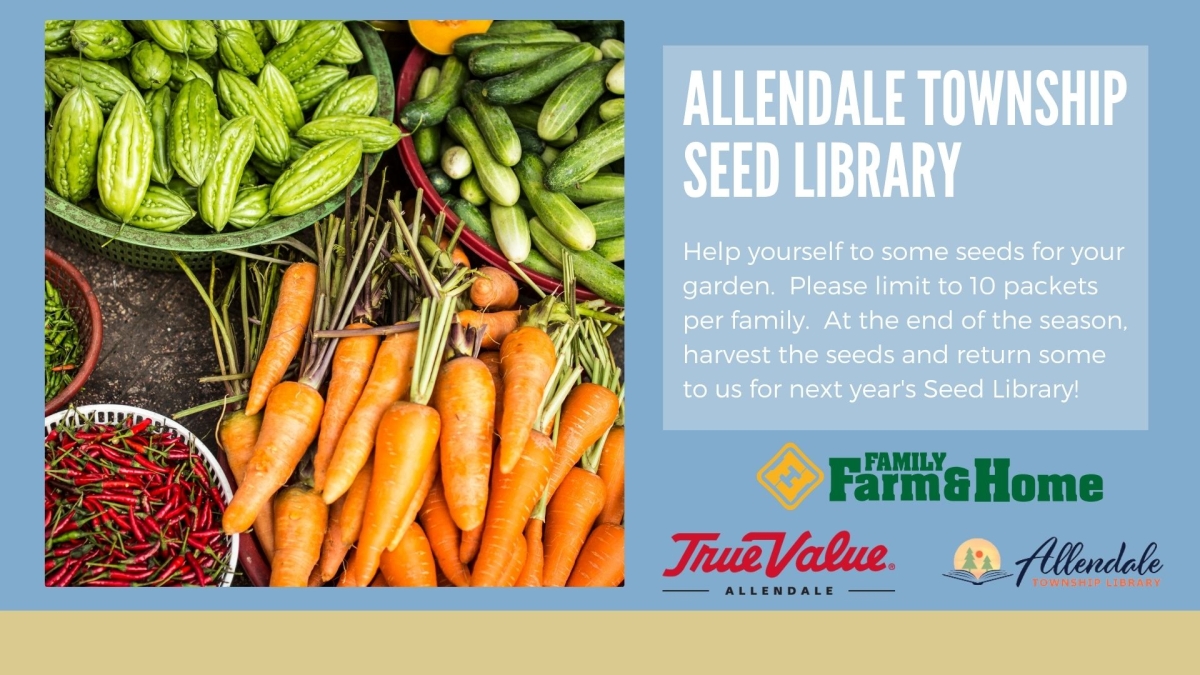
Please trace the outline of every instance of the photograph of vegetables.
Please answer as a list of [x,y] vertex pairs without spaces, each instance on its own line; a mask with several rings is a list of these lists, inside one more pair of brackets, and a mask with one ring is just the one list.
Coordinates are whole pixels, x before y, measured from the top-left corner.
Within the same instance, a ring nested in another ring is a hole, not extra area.
[[[82,295],[52,273],[52,251],[46,250],[46,586],[513,587],[615,587],[624,585],[624,34],[622,21],[481,20],[326,21],[46,21],[47,227],[85,251],[73,276]],[[212,364],[194,385],[214,393],[171,416],[89,395],[88,376],[120,378],[94,365],[102,338],[84,273],[114,262],[184,287],[203,318],[191,334]]]

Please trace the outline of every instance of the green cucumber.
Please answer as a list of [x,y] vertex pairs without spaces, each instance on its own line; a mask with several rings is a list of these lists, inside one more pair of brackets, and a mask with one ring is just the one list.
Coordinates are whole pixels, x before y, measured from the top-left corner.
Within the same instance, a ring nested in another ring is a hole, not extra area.
[[556,140],[562,137],[581,120],[590,107],[599,100],[605,90],[604,79],[616,62],[607,58],[581,67],[574,71],[555,88],[540,113],[537,129],[539,136],[548,141]]
[[520,205],[510,206],[497,205],[492,206],[490,215],[493,229],[499,248],[508,260],[518,263],[524,262],[529,255],[531,244],[528,222],[524,211]]
[[607,58],[624,59],[625,55],[625,46],[623,41],[609,38],[603,41],[599,46],[603,55]]
[[497,105],[510,105],[528,101],[548,92],[577,69],[593,61],[599,50],[590,44],[581,43],[545,57],[517,71],[490,79],[485,84],[483,91],[484,98]]
[[597,203],[581,209],[592,222],[596,232],[597,240],[607,239],[624,235],[625,209],[624,199],[617,199]]
[[487,30],[487,34],[494,35],[508,35],[533,32],[538,31],[556,30],[556,26],[552,21],[538,20],[495,20]]
[[566,148],[575,142],[580,136],[577,126],[572,126],[564,135],[556,139],[546,141],[547,145],[561,150]]
[[539,155],[544,152],[546,145],[544,141],[539,137],[534,130],[521,127],[515,129],[521,144],[522,153],[526,152]]
[[594,251],[572,251],[561,243],[536,217],[528,221],[533,246],[551,262],[561,269],[563,256],[571,256],[576,278],[588,289],[600,297],[616,305],[624,306],[624,270],[610,262]]
[[605,79],[606,86],[610,92],[622,96],[624,95],[625,91],[624,79],[625,75],[625,60],[623,59],[611,69]]
[[536,131],[537,125],[541,110],[538,107],[527,104],[512,105],[504,106],[506,112],[515,126]]
[[473,162],[470,154],[464,147],[455,145],[450,147],[442,156],[441,163],[441,169],[451,180],[460,180],[470,175],[473,167]]
[[544,30],[537,31],[498,35],[490,33],[466,35],[455,41],[453,48],[454,56],[460,59],[468,59],[471,53],[480,48],[492,45],[511,45],[557,43],[580,43],[579,37],[569,32],[557,30]]
[[461,180],[459,187],[459,194],[464,199],[477,207],[486,204],[489,200],[480,183],[477,174],[470,174]]
[[542,159],[544,164],[548,166],[552,164],[557,158],[560,153],[560,149],[547,145],[540,156]]
[[538,251],[535,249],[531,249],[526,258],[521,264],[524,268],[541,274],[556,280],[562,280],[562,271]]
[[[438,160],[438,148],[441,138],[441,130],[439,125],[423,127],[413,132],[413,141],[418,158],[422,166],[429,166]],[[436,88],[440,75],[440,68],[432,65],[422,73],[415,90],[414,100],[420,100],[428,97]]]
[[607,101],[600,106],[599,111],[600,120],[607,122],[622,116],[625,114],[625,97],[619,97]]
[[465,228],[483,240],[492,248],[498,248],[498,244],[491,224],[485,216],[472,204],[462,199],[450,197],[446,199],[447,205],[465,225]]
[[600,117],[600,108],[607,100],[603,97],[592,105],[584,115],[577,125],[579,134],[585,136],[603,123],[603,121]]
[[533,155],[524,155],[515,169],[521,189],[530,202],[533,210],[555,237],[573,249],[581,251],[590,249],[596,241],[595,229],[590,219],[567,196],[546,189],[544,182],[545,166],[540,157]]
[[507,206],[515,204],[521,193],[521,184],[514,173],[513,169],[498,162],[491,154],[470,114],[465,108],[457,107],[447,113],[446,122],[449,133],[460,141],[470,154],[474,167],[484,190],[492,201]]
[[569,198],[576,204],[594,204],[609,200],[624,199],[624,174],[603,174],[582,183],[571,185],[563,189],[561,193]]
[[469,70],[475,77],[488,78],[503,75],[519,70],[545,57],[563,50],[574,43],[544,43],[542,44],[521,44],[517,45],[499,44],[482,47],[472,52],[468,59]]
[[410,130],[442,123],[450,109],[458,105],[460,100],[460,92],[468,77],[468,72],[462,61],[449,55],[443,62],[436,87],[430,95],[422,99],[409,102],[401,112],[400,124]]
[[462,93],[462,102],[470,113],[491,155],[502,165],[511,167],[520,159],[522,152],[521,143],[514,126],[503,107],[494,105],[484,100],[482,96],[483,82],[471,81],[464,86]]
[[570,186],[585,181],[595,175],[598,170],[614,161],[624,158],[625,119],[623,116],[605,123],[564,150],[545,173],[545,186],[552,191],[560,192]]
[[625,253],[625,236],[619,236],[610,238],[598,240],[593,248],[593,251],[608,261],[614,263],[623,262]]
[[442,171],[436,167],[432,167],[426,170],[427,177],[435,191],[440,195],[445,195],[449,193],[453,186],[452,180]]

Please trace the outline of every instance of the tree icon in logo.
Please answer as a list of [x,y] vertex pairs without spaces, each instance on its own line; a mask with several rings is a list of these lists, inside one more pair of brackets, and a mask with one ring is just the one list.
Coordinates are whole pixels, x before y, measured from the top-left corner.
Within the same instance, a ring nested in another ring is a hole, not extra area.
[[[968,548],[964,557],[964,560],[961,565],[960,569],[973,572],[978,569],[974,559],[975,557],[975,552],[970,548]],[[978,574],[974,575],[978,577]]]
[[981,569],[984,571],[990,571],[994,569],[991,562],[990,556],[985,556]]

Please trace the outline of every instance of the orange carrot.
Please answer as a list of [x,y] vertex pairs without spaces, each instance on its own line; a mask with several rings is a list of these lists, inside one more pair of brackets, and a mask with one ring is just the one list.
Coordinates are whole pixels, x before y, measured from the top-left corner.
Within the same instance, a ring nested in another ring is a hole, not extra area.
[[420,524],[430,542],[430,546],[437,561],[439,569],[454,586],[463,587],[470,587],[470,573],[460,559],[460,531],[453,519],[446,504],[441,480],[435,480],[418,516]]
[[[354,409],[369,377],[380,340],[377,335],[341,338],[334,352],[317,450],[314,461],[313,484],[319,492],[324,489],[327,470],[343,428]],[[346,326],[347,330],[371,328],[367,323],[357,323]]]
[[500,364],[500,355],[498,351],[483,351],[478,356],[479,360],[485,364],[491,374],[496,395],[495,400],[494,433],[499,430],[502,419],[503,408],[502,401],[504,388],[503,383],[502,372]]
[[436,566],[429,542],[419,524],[414,523],[408,529],[399,546],[393,551],[385,551],[380,558],[380,571],[389,587],[433,587],[437,585],[436,574]]
[[512,332],[504,341],[501,351],[502,374],[504,381],[503,406],[503,416],[499,432],[501,441],[499,468],[502,473],[508,473],[514,469],[527,443],[536,420],[545,389],[556,366],[557,357],[553,341],[541,327],[526,325]]
[[[244,482],[240,485],[223,516],[223,529],[228,534],[243,533],[251,526],[263,507],[285,483],[309,446],[316,438],[323,407],[322,397],[314,388],[306,384],[288,381],[276,385],[268,398],[254,454],[246,469]],[[276,555],[281,546],[278,529],[279,518],[276,513]]]
[[440,419],[436,411],[424,404],[400,401],[392,404],[380,419],[375,444],[374,473],[369,490],[351,578],[358,585],[367,585],[378,570],[382,553],[390,543],[403,512],[414,499],[435,452],[440,429]]
[[[240,486],[244,480],[246,468],[252,458],[261,426],[262,414],[250,416],[240,409],[223,418],[218,429],[218,443],[225,451],[236,485]],[[274,556],[274,515],[272,501],[268,499],[253,522],[253,533],[269,565]]]
[[305,587],[320,555],[321,543],[327,523],[328,509],[317,492],[304,485],[294,485],[281,491],[275,499],[276,528],[276,554],[271,567],[270,587]]
[[417,491],[397,523],[395,531],[387,547],[388,550],[393,550],[398,546],[405,535],[408,527],[415,522],[432,486],[436,482],[439,472],[439,451],[435,448],[432,458],[426,468]]
[[522,532],[534,508],[544,492],[548,480],[550,465],[553,460],[553,442],[541,432],[531,431],[528,435],[527,446],[512,471],[508,473],[494,472],[495,482],[491,489],[480,548],[472,574],[472,586],[496,586],[502,581],[506,563],[514,542]]
[[406,394],[411,384],[418,336],[416,331],[388,335],[378,349],[370,375],[361,395],[336,444],[335,450],[327,471],[323,493],[324,500],[330,504],[344,494],[367,461],[374,442],[380,420],[389,406]]
[[309,587],[321,587],[323,583],[320,577],[319,565],[314,565],[313,570],[309,577],[307,585]]
[[358,585],[353,576],[353,571],[354,561],[356,557],[356,551],[352,549],[346,560],[346,562],[336,587],[354,587]]
[[318,567],[322,581],[327,582],[335,577],[347,554],[358,538],[361,529],[363,514],[373,471],[373,462],[367,461],[349,490],[333,504],[330,516],[330,525],[323,544],[321,558]]
[[[456,244],[454,249],[451,253],[451,258],[454,263],[467,268],[471,267],[469,259],[461,245]],[[439,244],[439,249],[445,250],[449,243],[449,236],[444,234]]]
[[469,356],[461,356],[442,365],[431,403],[441,416],[440,456],[442,481],[445,493],[445,501],[459,530],[470,530],[482,525],[487,504],[488,485],[491,469],[494,411],[496,394],[492,377],[484,363]]
[[518,287],[512,276],[498,268],[485,266],[478,270],[480,276],[475,279],[471,286],[470,297],[473,304],[482,310],[507,310],[515,306],[518,300]]
[[617,587],[624,579],[624,527],[605,523],[598,526],[592,531],[579,555],[574,568],[567,582],[567,587]]
[[548,494],[553,495],[569,472],[580,460],[587,449],[594,445],[613,424],[617,417],[620,406],[619,398],[613,391],[600,385],[588,382],[575,386],[565,399],[561,411],[558,437],[548,490]]
[[382,574],[377,574],[375,578],[370,585],[372,587],[388,587],[388,584],[384,578]]
[[596,524],[621,525],[624,516],[625,462],[625,435],[623,426],[614,426],[610,431],[603,448],[597,473],[605,485],[605,503]]
[[524,536],[527,549],[524,565],[514,586],[523,587],[540,587],[543,574],[543,566],[544,562],[542,540],[544,522],[538,518],[531,518],[526,527]]
[[494,350],[500,349],[507,336],[517,329],[520,316],[520,310],[511,310],[483,313],[472,310],[463,310],[458,313],[458,321],[465,327],[473,327],[484,332],[482,348]]
[[498,585],[501,587],[514,587],[520,575],[525,563],[527,552],[527,546],[523,535],[519,534],[514,543],[500,583]]
[[469,565],[474,561],[478,553],[482,538],[483,527],[481,526],[471,530],[461,532],[461,541],[459,549],[459,558],[463,565]]
[[591,529],[604,504],[605,498],[603,481],[595,474],[580,468],[573,468],[568,474],[547,505],[545,532],[545,558],[542,584],[547,587],[561,587],[565,585]]
[[246,411],[250,415],[258,414],[263,408],[272,389],[281,382],[289,366],[299,351],[309,322],[318,278],[317,264],[298,262],[289,265],[282,278],[267,340],[258,359],[251,382]]

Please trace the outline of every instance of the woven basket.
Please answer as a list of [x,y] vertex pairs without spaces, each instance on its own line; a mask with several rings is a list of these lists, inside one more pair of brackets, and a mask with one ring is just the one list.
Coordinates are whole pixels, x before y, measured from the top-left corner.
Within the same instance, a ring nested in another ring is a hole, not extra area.
[[[207,270],[214,256],[218,266],[229,266],[236,256],[221,252],[233,249],[250,249],[296,233],[310,226],[345,203],[345,191],[308,211],[247,230],[197,234],[155,232],[127,226],[105,219],[69,202],[45,188],[46,219],[68,238],[87,249],[127,265],[158,271],[181,271],[171,252],[176,253],[193,270]],[[364,59],[352,67],[352,75],[372,74],[376,76],[379,85],[377,116],[393,120],[395,101],[394,82],[388,55],[375,28],[365,22],[353,21],[346,23],[364,54]],[[368,171],[373,172],[380,158],[379,154],[367,155]],[[361,189],[362,178],[360,173],[351,182],[351,194]]]
[[[121,405],[92,405],[62,411],[45,417],[44,431],[47,435],[64,419],[71,421],[91,416],[94,421],[104,424],[120,424],[128,419],[131,425],[149,418],[154,425],[172,429],[180,435],[186,443],[195,448],[212,471],[218,482],[227,507],[233,496],[231,485],[226,473],[216,458],[199,439],[187,429],[170,418],[139,408]],[[239,537],[231,537],[226,571],[221,580],[220,586],[231,587],[239,558]]]
[[84,360],[75,371],[71,381],[53,398],[45,406],[45,414],[49,415],[65,407],[79,392],[97,365],[103,338],[102,314],[97,300],[87,280],[74,266],[47,247],[45,253],[45,278],[58,292],[78,328],[78,338]]

